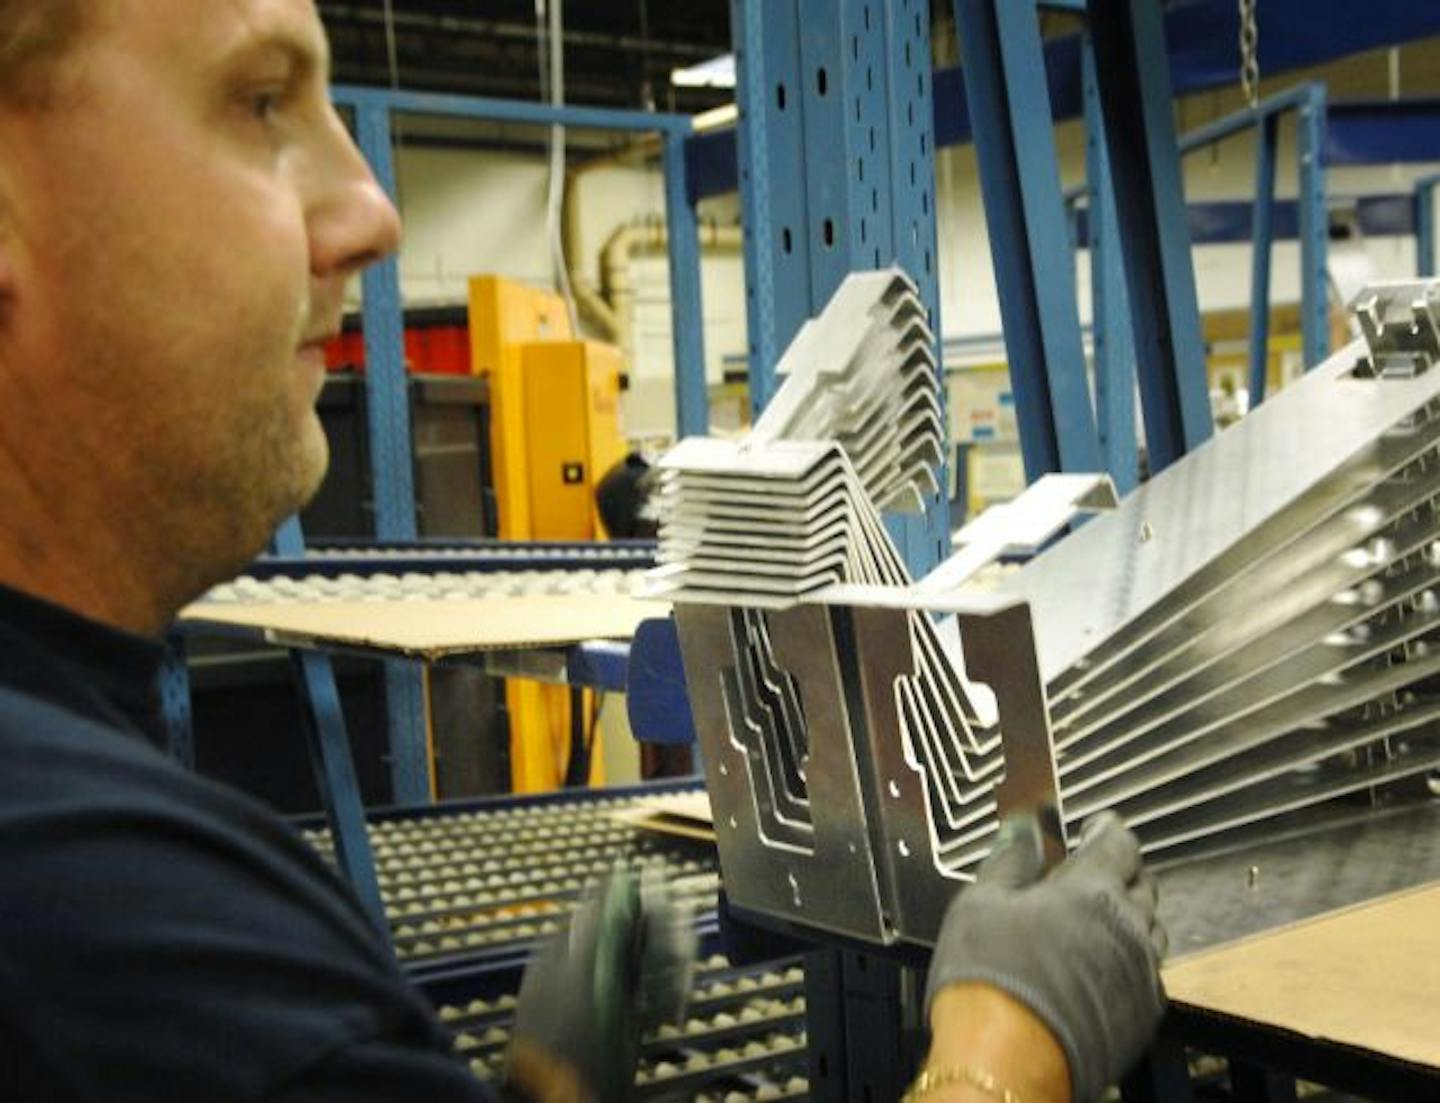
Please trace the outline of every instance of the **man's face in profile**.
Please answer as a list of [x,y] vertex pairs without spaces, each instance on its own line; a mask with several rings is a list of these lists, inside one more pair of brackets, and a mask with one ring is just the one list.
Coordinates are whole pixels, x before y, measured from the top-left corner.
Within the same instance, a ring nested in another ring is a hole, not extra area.
[[193,567],[195,589],[239,567],[262,546],[277,521],[303,504],[319,485],[328,455],[313,405],[324,375],[319,342],[338,329],[344,284],[360,268],[397,247],[397,215],[372,178],[328,99],[329,51],[311,0],[111,0],[93,8],[92,23],[65,59],[58,93],[45,108],[0,116],[0,247],[8,298],[0,341],[5,366],[22,365],[32,402],[6,402],[0,432],[32,462],[85,467],[77,476],[109,480],[116,510],[138,511],[178,570]]

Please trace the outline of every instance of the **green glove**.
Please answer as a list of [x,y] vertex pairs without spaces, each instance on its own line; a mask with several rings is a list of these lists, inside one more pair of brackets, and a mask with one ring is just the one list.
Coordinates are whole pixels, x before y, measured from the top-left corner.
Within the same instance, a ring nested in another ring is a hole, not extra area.
[[1007,818],[974,884],[960,892],[947,911],[932,959],[927,989],[927,1007],[941,988],[957,982],[980,982],[1001,989],[1029,1008],[1050,1029],[1067,1056],[1074,1103],[1090,1103],[1134,1064],[1154,1035],[1163,1013],[1164,996],[1157,970],[1168,940],[1156,917],[1157,888],[1142,866],[1138,842],[1113,813],[1104,813],[1086,823],[1077,852],[1045,876],[1039,825],[1032,816]]
[[593,1098],[603,1103],[631,1098],[641,1035],[682,1016],[691,985],[696,942],[691,911],[670,899],[660,868],[620,866],[584,892],[566,931],[550,942],[527,967],[518,998],[512,1040],[571,1068]]

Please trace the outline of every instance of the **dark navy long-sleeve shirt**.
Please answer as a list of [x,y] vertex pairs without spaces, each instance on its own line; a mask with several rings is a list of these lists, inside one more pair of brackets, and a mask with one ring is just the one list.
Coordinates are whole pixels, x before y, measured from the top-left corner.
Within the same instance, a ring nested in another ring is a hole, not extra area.
[[87,621],[53,606],[0,587],[0,1097],[30,1103],[301,1101],[448,1103],[492,1098],[455,1058],[425,999],[408,984],[379,936],[340,879],[275,814],[236,791],[187,773],[157,749],[159,644]]

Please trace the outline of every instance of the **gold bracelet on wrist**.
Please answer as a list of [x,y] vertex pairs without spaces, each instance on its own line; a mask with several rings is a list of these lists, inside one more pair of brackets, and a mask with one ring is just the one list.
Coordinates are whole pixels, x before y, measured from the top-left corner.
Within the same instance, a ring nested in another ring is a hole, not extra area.
[[901,1103],[913,1103],[939,1088],[957,1084],[963,1084],[974,1088],[1004,1103],[1021,1103],[1020,1097],[999,1083],[992,1074],[984,1070],[963,1065],[952,1065],[934,1069],[924,1069],[901,1098]]

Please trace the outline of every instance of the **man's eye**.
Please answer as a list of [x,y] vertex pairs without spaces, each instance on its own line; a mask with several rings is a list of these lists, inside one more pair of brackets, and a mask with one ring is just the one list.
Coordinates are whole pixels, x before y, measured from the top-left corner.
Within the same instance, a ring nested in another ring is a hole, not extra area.
[[273,89],[253,94],[250,101],[250,110],[259,121],[270,122],[281,106],[281,94]]
[[268,126],[276,122],[278,117],[285,113],[293,94],[293,90],[288,80],[267,79],[259,82],[251,82],[237,91],[237,105],[249,119]]

